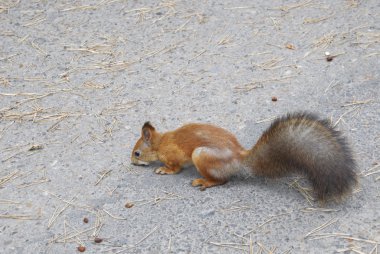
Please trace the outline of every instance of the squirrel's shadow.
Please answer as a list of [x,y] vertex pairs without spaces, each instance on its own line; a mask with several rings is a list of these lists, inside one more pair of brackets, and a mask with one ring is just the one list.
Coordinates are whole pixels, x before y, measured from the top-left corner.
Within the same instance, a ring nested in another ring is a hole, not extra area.
[[[226,184],[212,188],[229,188],[233,187],[246,188],[250,188],[253,190],[266,190],[264,189],[272,190],[276,190],[276,189],[280,192],[284,190],[284,182],[290,181],[291,177],[285,177],[272,179],[264,177],[258,176],[249,176],[245,174],[238,174],[230,178]],[[202,177],[194,166],[190,166],[184,169],[176,176],[187,180],[190,184],[192,180],[198,178],[202,178]],[[276,182],[278,184],[272,184]]]

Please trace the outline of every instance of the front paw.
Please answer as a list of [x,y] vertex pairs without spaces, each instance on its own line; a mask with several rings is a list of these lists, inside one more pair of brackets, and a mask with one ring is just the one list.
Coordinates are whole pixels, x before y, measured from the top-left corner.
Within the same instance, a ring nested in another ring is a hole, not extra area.
[[160,174],[162,175],[166,174],[170,174],[171,171],[168,169],[164,167],[160,167],[156,169],[155,172],[156,174]]

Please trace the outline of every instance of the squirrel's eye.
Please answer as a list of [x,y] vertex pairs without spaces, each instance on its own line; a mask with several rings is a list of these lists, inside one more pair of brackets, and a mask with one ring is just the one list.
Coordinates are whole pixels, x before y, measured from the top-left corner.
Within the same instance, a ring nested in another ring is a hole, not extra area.
[[140,152],[139,151],[135,151],[134,154],[137,158],[138,157],[140,156]]

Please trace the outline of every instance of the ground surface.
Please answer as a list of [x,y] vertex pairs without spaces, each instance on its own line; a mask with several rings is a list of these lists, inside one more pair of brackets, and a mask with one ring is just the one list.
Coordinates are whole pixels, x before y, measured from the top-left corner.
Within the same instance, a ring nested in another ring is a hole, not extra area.
[[[380,238],[380,106],[379,102],[380,4],[379,0],[315,1],[111,1],[23,1],[0,1],[0,239],[1,253],[75,253],[79,244],[86,247],[85,253],[330,253],[339,252],[378,253]],[[293,176],[276,180],[235,177],[228,184],[202,192],[190,186],[190,181],[199,175],[192,167],[173,177],[153,174],[154,167],[136,167],[129,164],[130,152],[144,122],[150,120],[160,130],[170,130],[190,121],[214,123],[231,130],[246,148],[252,146],[273,117],[297,110],[310,110],[328,118],[343,131],[353,147],[361,174],[360,185],[349,199],[341,204],[329,204],[323,208],[305,198],[299,185],[309,187],[308,183]],[[325,52],[330,52],[331,61],[327,61]],[[94,243],[95,236],[102,239],[101,243]],[[130,208],[124,207],[128,202],[135,205]]]

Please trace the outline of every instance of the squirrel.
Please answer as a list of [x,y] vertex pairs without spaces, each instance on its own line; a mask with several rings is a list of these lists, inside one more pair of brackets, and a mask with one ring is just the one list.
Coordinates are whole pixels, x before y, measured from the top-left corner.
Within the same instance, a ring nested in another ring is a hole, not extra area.
[[185,125],[173,131],[159,133],[150,122],[146,122],[142,128],[141,135],[134,147],[131,156],[131,163],[137,165],[149,165],[150,162],[160,161],[165,165],[154,170],[158,174],[178,174],[185,165],[194,165],[202,177],[192,181],[192,186],[200,186],[201,190],[226,183],[230,177],[240,171],[245,170],[254,175],[269,177],[280,177],[293,172],[305,175],[311,183],[316,197],[322,203],[331,198],[338,200],[350,193],[357,182],[356,163],[346,140],[341,133],[334,128],[328,120],[321,120],[314,114],[303,112],[299,112],[280,117],[273,121],[269,128],[264,132],[252,149],[246,151],[231,132],[213,125],[192,123]]

